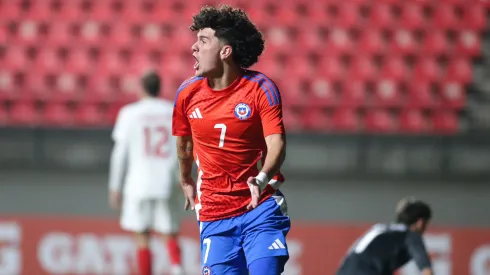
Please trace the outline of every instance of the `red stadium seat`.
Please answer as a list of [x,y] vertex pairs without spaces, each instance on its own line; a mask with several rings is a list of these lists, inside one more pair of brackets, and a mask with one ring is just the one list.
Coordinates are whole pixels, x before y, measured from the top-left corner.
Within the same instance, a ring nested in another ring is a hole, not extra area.
[[387,78],[398,82],[406,80],[408,76],[408,69],[403,59],[395,57],[394,57],[387,59],[384,63],[381,68],[380,75],[383,78]]
[[337,94],[334,87],[333,88],[334,84],[327,79],[329,78],[316,78],[311,80],[311,89],[309,99],[310,103],[308,104],[311,106],[319,106],[323,107],[328,106],[332,106],[336,105],[337,99]]
[[101,22],[110,22],[114,20],[116,16],[115,15],[114,5],[114,1],[92,1],[92,8],[89,14],[87,19],[96,21]]
[[13,76],[9,71],[0,69],[0,101],[11,99],[15,98],[16,94],[14,81]]
[[0,46],[5,45],[6,45],[9,40],[7,28],[0,22]]
[[89,127],[105,126],[109,125],[109,120],[104,111],[98,105],[94,104],[85,104],[78,107],[75,112],[75,119],[77,126],[83,126],[81,127],[91,126]]
[[122,6],[122,19],[126,22],[132,24],[139,24],[144,23],[147,17],[147,14],[144,9],[144,1],[124,1],[123,5]]
[[93,69],[94,64],[91,62],[91,58],[87,50],[78,48],[76,48],[71,50],[68,54],[67,60],[64,69],[68,72],[77,74],[90,72],[89,71]]
[[27,19],[22,20],[24,21],[19,22],[15,39],[16,44],[20,45],[29,46],[34,45],[37,43],[39,43],[41,38],[39,34],[40,22],[35,21]]
[[282,94],[283,104],[291,106],[307,106],[310,89],[309,88],[309,82],[310,78],[304,79],[287,77],[281,80],[282,90]]
[[65,72],[57,75],[56,78],[55,89],[52,93],[52,101],[58,102],[75,101],[79,100],[81,95],[79,91],[79,85],[77,75],[70,73]]
[[365,55],[369,55],[380,54],[384,52],[386,47],[385,42],[380,31],[376,29],[367,29],[362,32],[359,41],[358,39],[357,50]]
[[119,23],[115,24],[111,24],[110,27],[108,40],[107,42],[112,44],[113,45],[117,45],[120,47],[130,47],[132,46],[134,42],[134,38],[132,32],[131,25],[124,23]]
[[370,15],[368,22],[373,26],[378,28],[387,29],[394,28],[396,25],[396,21],[394,17],[394,14],[392,10],[392,6],[388,4],[383,4],[379,3],[381,4],[372,5]]
[[387,111],[382,109],[376,109],[374,110],[368,110],[364,118],[365,122],[364,122],[366,130],[371,133],[390,133],[396,131],[397,127],[394,117]]
[[317,132],[320,131],[324,131],[329,128],[330,128],[331,123],[328,116],[324,110],[323,109],[315,108],[309,108],[305,110],[304,109],[301,120],[303,125],[305,129],[310,130]]
[[359,116],[354,109],[348,108],[339,108],[334,111],[332,122],[333,126],[336,131],[341,132],[352,133],[360,131],[360,121]]
[[438,97],[433,94],[431,85],[429,82],[417,81],[412,81],[408,87],[408,99],[406,105],[410,108],[431,108],[435,107],[438,103]]
[[[75,37],[72,31],[73,26],[68,23],[64,22],[58,22],[54,21],[49,24],[48,28],[48,32],[46,41],[49,46],[59,47],[60,46],[69,46],[73,44],[75,40]],[[66,1],[69,2],[71,1]]]
[[[305,17],[308,10],[308,5],[295,0],[285,0],[280,2],[281,4],[277,6],[275,15],[277,24],[287,27],[291,27],[296,25],[300,22],[304,22]],[[304,14],[299,14],[299,7],[303,4],[302,8],[304,8]],[[254,18],[251,19],[254,20]]]
[[470,57],[475,57],[481,55],[481,44],[480,37],[477,32],[464,30],[458,33],[456,44],[455,54]]
[[464,86],[459,83],[450,81],[448,82],[442,83],[439,89],[442,101],[442,106],[446,108],[456,109],[458,110],[463,108],[466,104],[466,92]]
[[331,4],[327,1],[305,1],[309,8],[310,13],[308,14],[308,18],[311,23],[315,25],[319,25],[328,26],[332,24],[333,19],[331,15],[329,13],[329,4]]
[[334,57],[328,56],[323,56],[319,61],[318,68],[317,72],[312,75],[320,74],[320,75],[329,79],[332,81],[339,80],[345,77],[346,73],[344,66],[342,64],[340,59]]
[[49,76],[44,74],[41,72],[32,72],[26,75],[26,84],[25,89],[23,94],[23,98],[41,100],[45,100],[49,98],[51,90],[49,84]]
[[450,45],[444,32],[442,31],[432,29],[428,29],[425,35],[422,48],[422,53],[427,56],[436,56],[447,55],[450,51]]
[[[69,1],[61,1],[61,9],[59,13],[60,18],[59,18],[61,22],[77,22],[81,20],[85,15],[82,9],[82,2],[85,0],[71,0]],[[93,7],[90,13],[93,17],[98,11],[102,10],[96,5],[93,5]],[[93,4],[102,4],[102,2],[108,2],[106,1],[92,1]],[[104,18],[108,19],[107,14]]]
[[349,29],[353,28],[358,27],[360,23],[360,13],[359,6],[355,3],[351,1],[344,1],[339,3],[338,8],[338,12],[337,17],[334,23],[338,26],[343,26],[341,27]]
[[27,126],[33,126],[38,124],[38,113],[36,107],[34,103],[29,101],[25,102],[23,101],[15,102],[13,106],[11,106],[9,118],[10,123],[14,125]]
[[162,29],[160,25],[154,24],[141,24],[140,39],[138,45],[138,49],[141,49],[146,52],[153,50],[161,50],[162,46],[168,43],[172,43],[164,34]]
[[51,74],[58,73],[62,71],[62,63],[56,49],[52,48],[43,48],[38,51],[37,56],[35,63],[35,71]]
[[350,54],[354,52],[355,48],[348,30],[341,28],[332,28],[328,36],[327,47],[327,51],[331,54],[337,55],[341,55]]
[[487,23],[487,17],[486,12],[483,6],[480,1],[478,2],[473,2],[465,3],[464,10],[464,14],[461,22],[463,25],[463,27],[471,30],[480,31],[484,30]]
[[368,57],[360,56],[353,60],[351,65],[348,71],[349,71],[349,78],[350,78],[361,81],[372,81],[377,78],[378,74],[378,70],[375,65],[374,62]]
[[291,56],[288,60],[286,70],[287,75],[300,78],[309,77],[313,76],[317,71],[317,69],[315,65],[309,57],[304,55],[299,54],[297,55]]
[[104,74],[96,74],[91,76],[88,80],[88,88],[83,95],[84,101],[92,103],[105,102],[111,101],[115,99],[115,92],[114,79],[114,75],[108,73]]
[[434,27],[441,29],[455,29],[461,26],[461,22],[458,19],[456,15],[455,6],[451,5],[442,5],[440,4],[435,6],[434,10],[434,14],[433,21],[432,23]]
[[404,133],[417,134],[426,132],[428,127],[427,120],[424,116],[420,110],[414,109],[410,109],[406,110],[403,110],[400,115],[399,121],[400,125],[400,130]]
[[466,84],[470,82],[472,78],[472,72],[471,67],[468,60],[463,58],[456,58],[456,59],[449,61],[451,62],[447,65],[446,72],[446,79],[462,83],[462,84]]
[[285,126],[288,131],[299,131],[303,129],[304,127],[301,118],[300,114],[297,110],[291,109],[285,109],[283,113],[283,118]]
[[401,24],[402,28],[409,30],[421,29],[425,27],[426,22],[425,22],[423,6],[416,1],[408,1],[402,5]]
[[422,58],[418,60],[414,66],[412,80],[416,82],[438,82],[441,77],[441,71],[439,65],[435,59],[428,57],[430,58]]
[[349,108],[356,108],[360,107],[365,106],[366,102],[366,83],[363,81],[352,79],[353,80],[348,80],[343,83],[343,89],[339,97],[340,105]]
[[65,104],[57,103],[53,103],[46,105],[43,114],[43,124],[50,126],[72,126],[73,122],[73,114],[69,106]]
[[318,26],[312,26],[310,27],[303,27],[298,30],[297,34],[296,43],[298,43],[298,48],[299,48],[305,51],[321,51],[325,49],[325,44],[328,43],[328,39],[327,31],[325,28]]
[[390,53],[397,55],[413,55],[419,52],[419,45],[414,36],[414,34],[407,30],[403,29],[399,29],[394,31],[392,39],[390,46]]
[[0,64],[0,68],[3,68],[14,72],[27,70],[27,69],[30,64],[30,62],[27,55],[27,49],[23,47],[16,46],[12,46],[8,48],[7,49],[4,55],[5,57],[5,62],[2,64]]
[[433,114],[431,121],[433,130],[438,134],[454,134],[458,129],[458,120],[455,112],[449,111],[438,111]]
[[402,103],[402,98],[400,93],[398,84],[396,80],[387,78],[383,78],[385,79],[381,79],[376,83],[372,100],[374,106],[381,107],[399,107]]
[[104,43],[114,43],[111,45],[118,45],[118,46],[124,42],[123,40],[127,37],[121,32],[123,31],[115,33],[111,32],[109,37],[113,39],[114,35],[119,36],[117,39],[111,40],[106,41],[105,36],[102,32],[103,26],[101,22],[95,21],[84,21],[80,26],[80,36],[79,40],[82,45],[89,47],[91,46],[104,45]]
[[120,74],[122,70],[126,67],[126,64],[120,55],[120,54],[114,51],[107,50],[105,51],[100,53],[100,55],[98,61],[97,60],[98,65],[96,69],[97,69],[97,74],[109,74],[107,73],[116,74]]
[[26,17],[26,18],[30,18],[31,20],[40,21],[47,21],[51,19],[52,13],[51,1],[32,1],[29,8],[27,12],[22,15]]
[[0,23],[8,22],[17,21],[21,18],[21,15],[20,0],[10,0],[8,1],[4,1],[0,2],[0,11],[1,9]]

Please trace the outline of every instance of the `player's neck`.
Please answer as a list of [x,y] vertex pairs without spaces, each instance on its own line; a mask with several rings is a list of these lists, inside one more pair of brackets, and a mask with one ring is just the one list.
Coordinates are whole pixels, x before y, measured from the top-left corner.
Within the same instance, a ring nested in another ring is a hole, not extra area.
[[218,76],[212,77],[208,77],[208,84],[211,89],[217,91],[223,90],[233,84],[236,79],[242,75],[242,72],[240,68],[234,67],[225,67],[222,73]]

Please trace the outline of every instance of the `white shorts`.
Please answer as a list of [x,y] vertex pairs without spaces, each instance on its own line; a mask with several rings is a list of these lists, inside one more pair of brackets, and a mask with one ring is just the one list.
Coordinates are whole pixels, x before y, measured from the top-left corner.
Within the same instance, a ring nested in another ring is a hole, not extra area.
[[120,224],[122,229],[127,231],[141,233],[150,230],[160,233],[165,234],[177,233],[179,229],[179,225],[180,221],[178,211],[174,208],[178,203],[174,202],[171,198],[167,199],[140,199],[127,197],[123,200]]

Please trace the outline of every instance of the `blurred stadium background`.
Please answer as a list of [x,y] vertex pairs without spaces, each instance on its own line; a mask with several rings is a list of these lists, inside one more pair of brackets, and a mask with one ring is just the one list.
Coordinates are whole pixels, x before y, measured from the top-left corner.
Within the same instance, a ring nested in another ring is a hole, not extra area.
[[[294,222],[290,237],[291,258],[286,275],[332,274],[349,245],[371,222],[391,220],[397,200],[403,196],[414,195],[431,203],[435,213],[432,229],[426,239],[438,275],[490,275],[490,86],[490,34],[488,24],[490,1],[476,0],[228,0],[221,2],[244,7],[267,38],[266,50],[254,69],[263,71],[278,83],[283,97],[285,121],[289,132],[288,157],[284,170],[288,181],[284,188],[290,205],[289,212]],[[117,213],[109,211],[107,204],[107,171],[111,148],[110,131],[119,107],[135,99],[140,74],[149,68],[158,69],[164,80],[163,97],[172,100],[179,84],[193,73],[190,47],[196,38],[188,29],[192,16],[203,4],[217,4],[213,1],[145,0],[0,0],[0,275],[83,274],[131,274],[133,245],[129,236],[118,230]],[[200,274],[197,231],[192,213],[184,214],[184,261],[191,274]],[[167,274],[168,264],[164,248],[156,241],[157,274]],[[418,274],[410,264],[401,274]]]

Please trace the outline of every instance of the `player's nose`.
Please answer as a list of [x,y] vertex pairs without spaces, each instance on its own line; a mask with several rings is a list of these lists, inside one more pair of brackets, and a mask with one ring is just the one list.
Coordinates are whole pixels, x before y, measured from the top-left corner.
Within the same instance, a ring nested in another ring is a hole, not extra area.
[[195,42],[191,47],[192,52],[196,52],[198,49],[197,44],[199,43]]

